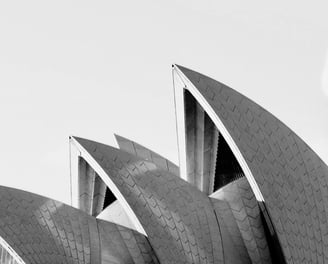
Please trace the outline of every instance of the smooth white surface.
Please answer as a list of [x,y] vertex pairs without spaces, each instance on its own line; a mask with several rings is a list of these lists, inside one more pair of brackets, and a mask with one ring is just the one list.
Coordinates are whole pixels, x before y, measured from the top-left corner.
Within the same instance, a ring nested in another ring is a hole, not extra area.
[[0,184],[32,191],[70,204],[68,135],[77,135],[115,146],[113,132],[132,139],[177,163],[177,146],[171,68],[171,63],[177,63],[205,74],[232,87],[252,99],[278,117],[304,139],[324,160],[328,163],[328,98],[323,91],[327,89],[325,68],[328,43],[328,2],[324,0],[310,1],[284,0],[268,1],[215,0],[117,1],[84,1],[61,0],[53,1],[31,0],[0,1],[0,155],[1,167]]
[[105,220],[114,223],[118,224],[137,231],[136,227],[131,221],[129,217],[119,201],[117,200],[111,204],[104,209],[97,217],[99,219]]

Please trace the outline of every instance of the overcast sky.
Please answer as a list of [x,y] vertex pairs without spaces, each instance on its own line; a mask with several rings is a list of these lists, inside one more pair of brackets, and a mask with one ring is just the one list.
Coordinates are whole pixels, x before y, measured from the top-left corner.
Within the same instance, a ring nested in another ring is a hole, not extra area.
[[309,144],[327,163],[328,155],[328,1],[235,1],[197,0],[135,1],[78,1],[13,0],[0,2],[0,159],[1,163],[0,184],[35,192],[70,204],[68,135],[75,135],[114,145],[113,132],[130,138],[177,162],[177,152],[171,64],[177,63],[205,74],[232,87],[255,101],[282,120]]

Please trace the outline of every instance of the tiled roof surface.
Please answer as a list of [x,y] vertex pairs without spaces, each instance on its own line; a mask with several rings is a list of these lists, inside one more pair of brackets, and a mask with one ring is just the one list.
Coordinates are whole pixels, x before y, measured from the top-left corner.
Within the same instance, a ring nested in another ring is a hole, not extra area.
[[177,66],[199,91],[207,101],[228,130],[246,161],[261,191],[280,241],[287,263],[328,263],[328,184],[328,168],[312,149],[307,145],[290,129],[270,113],[252,101],[231,88],[208,77],[181,66]]
[[[154,152],[130,140],[116,136],[120,149],[82,138],[73,137],[82,157],[86,167],[89,166],[93,174],[100,178],[107,189],[113,188],[113,196],[117,195],[134,224],[139,225],[147,237],[131,229],[106,221],[98,219],[68,205],[28,192],[0,186],[0,235],[27,264],[64,263],[89,264],[132,263],[140,264],[179,263],[200,263],[204,264],[229,263],[235,264],[248,263],[264,263],[268,264],[276,262],[272,254],[280,250],[272,249],[278,238],[287,263],[328,263],[328,168],[318,156],[292,131],[278,119],[249,99],[228,87],[206,76],[180,66],[175,66],[198,90],[228,131],[247,164],[265,201],[258,203],[250,186],[245,177],[235,179],[208,197],[206,193],[180,178],[177,166]],[[92,187],[83,189],[83,194],[88,195],[96,189]],[[88,185],[91,176],[86,172],[83,184]],[[267,211],[271,219],[267,219]],[[101,172],[97,175],[95,169]]]

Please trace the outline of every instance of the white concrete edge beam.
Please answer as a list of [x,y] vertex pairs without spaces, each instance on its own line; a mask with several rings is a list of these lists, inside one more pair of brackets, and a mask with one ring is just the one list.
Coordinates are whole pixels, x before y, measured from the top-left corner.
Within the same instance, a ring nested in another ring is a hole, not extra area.
[[184,98],[183,89],[186,88],[184,83],[182,81],[174,67],[172,70],[173,83],[175,108],[176,124],[177,139],[178,149],[179,165],[180,173],[180,177],[186,181],[187,181],[187,169],[186,146],[186,140],[185,136],[186,134],[184,110]]

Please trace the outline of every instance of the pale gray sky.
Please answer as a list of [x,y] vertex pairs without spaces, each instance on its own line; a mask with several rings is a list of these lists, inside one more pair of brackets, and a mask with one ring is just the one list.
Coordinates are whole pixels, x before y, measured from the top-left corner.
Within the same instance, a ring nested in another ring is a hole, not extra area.
[[27,190],[70,203],[68,137],[71,134],[114,145],[113,133],[121,134],[146,146],[176,162],[177,154],[171,64],[177,63],[201,72],[232,87],[257,102],[282,120],[307,142],[327,163],[328,155],[328,1],[254,1],[176,0],[156,1],[152,0],[126,1],[76,1],[13,0],[0,2],[0,157],[1,165],[0,184]]

